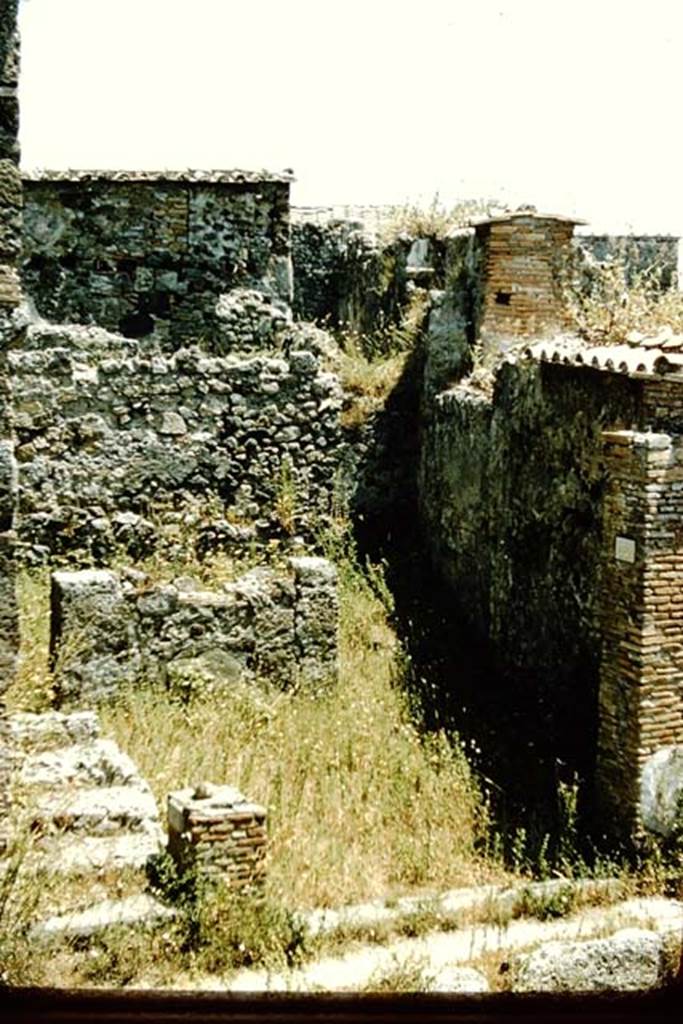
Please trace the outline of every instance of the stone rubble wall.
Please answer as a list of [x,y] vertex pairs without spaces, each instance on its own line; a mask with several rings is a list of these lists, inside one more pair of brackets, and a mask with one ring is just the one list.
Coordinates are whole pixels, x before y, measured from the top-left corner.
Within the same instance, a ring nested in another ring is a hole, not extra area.
[[338,670],[338,608],[336,568],[325,559],[310,557],[292,557],[287,574],[260,566],[216,591],[206,591],[186,577],[165,585],[152,583],[134,572],[127,576],[100,569],[53,573],[52,582],[51,650],[56,679],[56,698],[59,706],[82,707],[113,697],[121,687],[152,681],[163,682],[181,694],[188,688],[221,688],[264,677],[284,687],[300,684],[313,691],[323,690],[335,682]]
[[57,322],[93,323],[131,337],[154,336],[171,349],[213,337],[216,330],[216,301],[221,294],[237,287],[258,289],[286,303],[291,301],[291,266],[289,256],[289,176],[239,172],[154,174],[98,172],[47,172],[25,179],[22,279],[41,316]]
[[355,223],[342,221],[321,225],[305,222],[292,226],[292,261],[294,273],[293,312],[298,319],[316,321],[361,334],[368,334],[398,321],[408,298],[408,258],[412,245],[412,239],[401,238],[385,245],[366,233]]
[[29,553],[48,555],[87,545],[100,561],[111,548],[111,539],[127,528],[120,516],[146,515],[155,502],[181,503],[184,496],[215,496],[247,521],[292,514],[298,523],[330,510],[338,483],[344,442],[339,419],[343,399],[337,376],[322,370],[319,357],[306,350],[277,353],[211,356],[195,348],[167,354],[139,347],[136,342],[94,328],[32,325],[24,348],[9,353],[15,391],[21,541]]
[[[419,496],[425,540],[437,570],[452,586],[461,612],[479,635],[487,639],[510,674],[526,687],[532,684],[553,720],[559,748],[574,736],[576,767],[589,775],[595,770],[599,796],[617,827],[628,830],[637,818],[640,771],[645,761],[658,749],[683,742],[683,693],[681,686],[680,604],[677,591],[683,510],[680,438],[683,433],[683,384],[674,377],[638,377],[521,359],[501,365],[491,394],[479,391],[468,381],[438,390],[426,385],[423,407]],[[638,554],[635,566],[614,561],[615,534],[635,539]],[[613,425],[645,433],[640,441],[604,444]]]
[[[334,327],[347,326],[360,333],[371,331],[376,324],[397,322],[406,300],[406,286],[411,277],[410,254],[417,240],[406,236],[391,243],[382,241],[382,232],[401,209],[396,207],[292,208],[292,259],[294,270],[294,313],[299,319],[325,322]],[[569,227],[555,224],[549,251],[560,241],[569,256],[573,250],[600,264],[613,260],[623,260],[629,280],[657,268],[661,288],[668,288],[683,280],[679,267],[680,240],[675,236],[653,235],[579,235],[568,241]],[[459,275],[462,258],[462,238],[467,235],[467,228],[443,238],[422,239],[429,247],[425,266],[432,270],[425,282],[428,287],[451,290]],[[564,325],[549,283],[550,261],[539,255],[538,243],[545,247],[544,234],[537,231],[530,240],[528,289],[544,289],[549,297],[541,322]],[[519,295],[511,307],[495,306],[494,278],[490,279],[491,309],[471,309],[472,332],[485,311],[488,326],[509,333],[510,324],[524,319],[527,310],[518,310]],[[469,289],[483,296],[486,266],[472,270]],[[504,234],[511,226],[494,225],[495,245],[504,249]],[[500,286],[504,291],[510,283],[507,276]],[[590,277],[580,279],[585,287],[590,287]]]
[[11,379],[7,361],[7,347],[21,339],[22,321],[16,310],[21,299],[17,266],[21,245],[22,182],[18,169],[19,157],[18,131],[19,119],[18,87],[19,65],[19,38],[17,28],[17,0],[4,0],[0,6],[0,850],[6,843],[5,820],[9,805],[10,752],[6,740],[6,724],[3,696],[14,674],[19,637],[15,584],[15,549],[14,520],[17,493],[12,426],[12,398]]

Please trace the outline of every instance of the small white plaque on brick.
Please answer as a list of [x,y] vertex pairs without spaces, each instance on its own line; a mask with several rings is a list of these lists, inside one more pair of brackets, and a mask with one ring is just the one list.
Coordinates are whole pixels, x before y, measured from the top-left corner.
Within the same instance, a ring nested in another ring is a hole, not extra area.
[[635,541],[629,538],[618,536],[615,542],[615,558],[619,561],[630,563],[635,563],[635,554],[636,548]]

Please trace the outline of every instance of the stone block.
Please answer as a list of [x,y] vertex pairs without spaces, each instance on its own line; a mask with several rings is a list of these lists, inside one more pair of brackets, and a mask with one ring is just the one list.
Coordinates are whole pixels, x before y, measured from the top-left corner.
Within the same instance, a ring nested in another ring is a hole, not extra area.
[[515,967],[514,987],[516,991],[531,992],[638,991],[660,986],[665,980],[667,960],[665,942],[662,936],[648,930],[632,928],[622,930],[607,938],[570,942],[549,942],[531,953],[520,957]]
[[133,638],[133,623],[131,605],[126,599],[121,582],[115,574],[102,570],[85,570],[74,572],[57,571],[52,575],[50,651],[56,679],[56,698],[58,705],[88,705],[113,696],[122,684],[133,680],[139,667],[139,660]]
[[670,745],[658,750],[646,760],[642,768],[640,786],[640,818],[643,825],[650,831],[668,838],[676,828],[683,828],[683,745]]

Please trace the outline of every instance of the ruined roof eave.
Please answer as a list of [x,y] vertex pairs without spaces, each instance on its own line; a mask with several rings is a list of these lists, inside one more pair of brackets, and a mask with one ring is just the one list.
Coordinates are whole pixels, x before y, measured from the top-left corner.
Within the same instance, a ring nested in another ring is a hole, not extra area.
[[64,169],[54,170],[53,169],[22,169],[21,173],[24,182],[58,181],[80,183],[104,181],[119,182],[142,182],[157,183],[172,182],[204,184],[247,184],[274,183],[290,184],[295,180],[293,172],[288,170],[276,173],[265,170],[221,170],[217,169],[207,170],[194,169],[176,170],[117,170],[95,169]]
[[558,214],[548,213],[544,213],[533,211],[520,211],[511,213],[481,218],[474,219],[469,223],[475,228],[487,225],[492,225],[505,223],[522,220],[543,221],[558,221],[563,223],[586,226],[589,222],[575,217]]
[[562,344],[536,343],[525,348],[523,352],[524,358],[540,363],[579,369],[591,369],[630,377],[636,379],[663,379],[683,383],[683,353],[675,352],[666,352],[659,348],[651,349],[623,346],[592,346],[584,348],[572,348]]

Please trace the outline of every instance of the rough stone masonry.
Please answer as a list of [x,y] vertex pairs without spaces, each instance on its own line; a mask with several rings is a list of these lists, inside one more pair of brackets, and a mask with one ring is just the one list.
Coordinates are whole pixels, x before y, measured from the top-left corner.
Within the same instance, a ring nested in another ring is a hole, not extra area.
[[13,530],[16,499],[17,480],[13,449],[10,378],[7,365],[7,347],[21,335],[22,325],[17,313],[21,294],[16,266],[21,248],[21,221],[22,187],[18,167],[19,156],[18,137],[18,93],[19,45],[17,29],[17,0],[2,0],[0,7],[0,846],[5,842],[2,818],[6,815],[10,757],[5,737],[4,693],[13,676],[19,639],[15,584],[15,538]]
[[[273,513],[279,499],[288,498],[294,515],[304,518],[329,510],[339,481],[344,444],[340,424],[342,393],[337,377],[322,369],[320,358],[311,351],[311,334],[289,322],[278,308],[249,292],[230,299],[228,324],[240,350],[217,356],[195,348],[164,354],[98,328],[31,325],[24,347],[9,354],[14,379],[22,544],[36,554],[61,553],[73,547],[89,548],[98,561],[106,557],[119,530],[121,514],[147,515],[155,502],[179,505],[185,497],[217,497],[242,520],[253,521]],[[284,334],[288,341],[287,350],[255,351],[257,339],[267,342]]]
[[23,280],[41,315],[52,320],[96,324],[135,339],[152,335],[171,349],[213,335],[216,327],[216,302],[220,294],[236,288],[254,287],[286,303],[291,301],[292,285],[289,251],[289,188],[292,175],[242,171],[170,172],[48,171],[25,177]]
[[283,687],[299,684],[311,692],[322,692],[336,682],[338,670],[338,615],[336,567],[323,558],[305,556],[290,558],[287,573],[259,567],[211,592],[186,576],[164,585],[153,585],[137,571],[125,577],[102,569],[54,573],[52,579],[51,649],[55,673],[56,701],[61,707],[85,707],[113,697],[122,687],[160,681],[182,695],[192,688],[223,690],[244,680],[269,679]]

